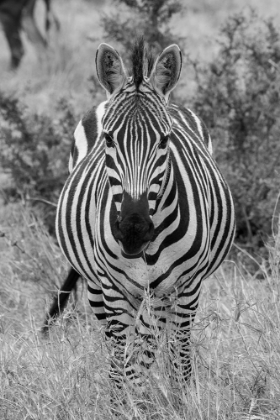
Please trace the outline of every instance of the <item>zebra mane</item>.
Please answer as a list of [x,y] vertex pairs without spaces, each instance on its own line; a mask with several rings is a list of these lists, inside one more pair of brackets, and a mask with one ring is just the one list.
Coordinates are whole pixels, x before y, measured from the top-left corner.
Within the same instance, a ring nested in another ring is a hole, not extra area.
[[143,37],[139,37],[136,41],[133,48],[131,56],[132,66],[132,73],[133,79],[137,89],[138,89],[140,85],[143,80],[144,76],[148,77],[150,74],[154,64],[155,58],[151,51],[148,48],[145,42]]

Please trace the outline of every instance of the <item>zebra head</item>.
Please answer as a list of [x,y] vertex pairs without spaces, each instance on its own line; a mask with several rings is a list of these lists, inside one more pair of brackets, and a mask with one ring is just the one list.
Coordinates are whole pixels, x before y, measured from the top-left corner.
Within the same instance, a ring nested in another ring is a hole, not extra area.
[[112,233],[121,246],[123,255],[127,257],[139,257],[153,238],[154,232],[154,227],[152,219],[156,209],[158,198],[162,195],[168,174],[169,144],[169,138],[172,128],[172,119],[168,111],[168,102],[169,94],[176,85],[180,75],[182,62],[180,48],[176,45],[172,45],[167,48],[155,59],[145,49],[143,39],[135,45],[132,55],[132,74],[129,75],[118,52],[110,46],[104,43],[99,46],[96,57],[96,65],[99,82],[106,91],[108,99],[102,121],[102,125],[106,157],[106,166],[113,196],[117,211],[117,218],[112,227]]

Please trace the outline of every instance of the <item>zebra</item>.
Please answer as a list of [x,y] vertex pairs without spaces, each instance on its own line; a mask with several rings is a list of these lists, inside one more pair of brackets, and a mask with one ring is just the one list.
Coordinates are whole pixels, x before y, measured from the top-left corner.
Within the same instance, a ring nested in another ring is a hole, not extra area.
[[[23,29],[29,40],[37,47],[38,51],[46,49],[48,43],[47,38],[42,35],[36,24],[35,17],[35,9],[37,0],[0,0],[0,20],[11,54],[10,67],[13,71],[18,68],[24,54],[24,49],[21,34]],[[43,0],[46,8],[45,25],[46,35],[48,34],[52,20],[57,30],[60,28],[60,23],[53,12],[51,5],[51,0]]]
[[[212,157],[211,138],[204,124],[191,110],[169,102],[169,97],[179,80],[182,64],[182,55],[178,45],[172,44],[155,57],[146,46],[142,38],[136,42],[131,54],[132,70],[128,72],[119,53],[110,45],[103,43],[98,47],[96,55],[96,68],[98,80],[107,93],[107,100],[87,112],[76,128],[69,163],[69,176],[59,198],[56,220],[56,231],[59,244],[72,268],[68,280],[74,284],[79,275],[87,280],[89,302],[97,318],[105,328],[105,334],[113,348],[110,376],[120,387],[125,379],[132,385],[142,387],[144,374],[153,364],[156,352],[155,335],[168,331],[171,363],[175,374],[188,383],[191,373],[190,335],[198,304],[202,280],[208,277],[218,268],[229,252],[235,233],[235,218],[233,202],[229,188]],[[135,349],[134,358],[126,349]]]

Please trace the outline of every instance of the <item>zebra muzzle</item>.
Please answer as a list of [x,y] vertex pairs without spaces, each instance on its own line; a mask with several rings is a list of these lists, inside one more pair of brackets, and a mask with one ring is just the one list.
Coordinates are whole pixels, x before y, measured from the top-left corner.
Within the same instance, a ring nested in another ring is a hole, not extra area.
[[154,227],[153,223],[150,218],[146,218],[136,213],[134,213],[124,218],[120,217],[119,216],[115,224],[115,237],[119,242],[122,247],[122,249],[126,255],[138,255],[146,248],[153,237],[154,231]]

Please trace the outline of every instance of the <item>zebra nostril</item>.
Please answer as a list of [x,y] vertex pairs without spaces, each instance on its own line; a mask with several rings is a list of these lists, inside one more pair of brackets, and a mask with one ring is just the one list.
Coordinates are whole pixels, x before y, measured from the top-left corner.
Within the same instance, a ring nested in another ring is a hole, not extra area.
[[140,250],[141,250],[143,246],[152,240],[154,233],[154,227],[153,222],[149,219],[144,217],[137,213],[133,213],[123,217],[121,216],[117,216],[114,226],[114,236],[117,241],[121,242],[124,249],[127,254],[134,254]]
[[117,240],[123,240],[124,236],[122,232],[121,231],[119,224],[122,219],[120,216],[120,218],[118,217],[115,223],[115,236]]
[[150,241],[153,237],[154,231],[154,226],[153,222],[150,222],[149,225],[148,229],[143,239],[146,241]]

